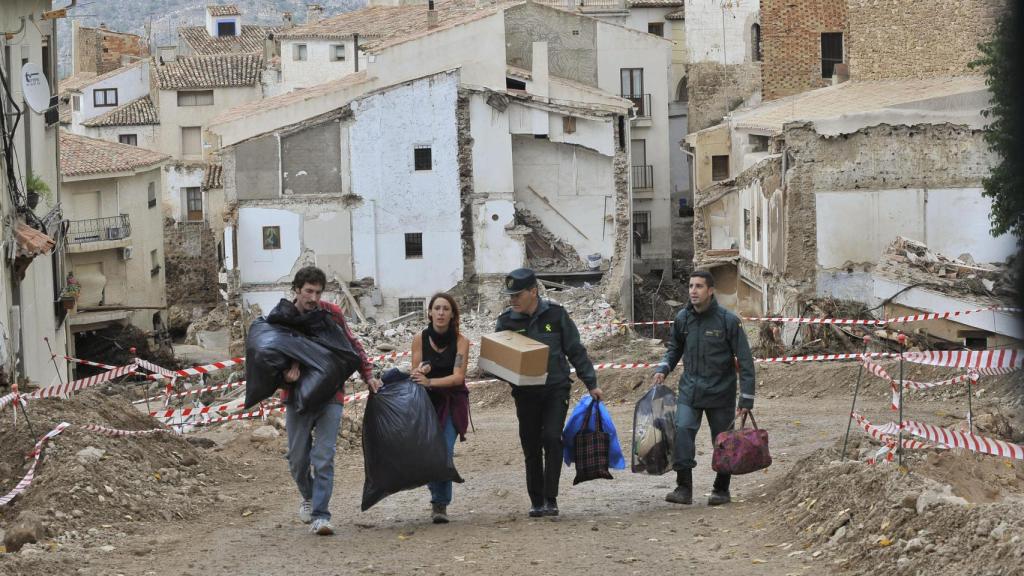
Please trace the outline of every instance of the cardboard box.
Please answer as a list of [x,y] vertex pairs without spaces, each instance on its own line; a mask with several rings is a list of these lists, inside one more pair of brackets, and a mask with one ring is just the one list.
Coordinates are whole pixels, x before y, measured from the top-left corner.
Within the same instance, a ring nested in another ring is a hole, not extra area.
[[518,333],[511,331],[503,331],[496,333],[482,336],[478,365],[481,369],[515,385],[522,386],[531,386],[542,385],[546,382],[549,347],[544,344]]

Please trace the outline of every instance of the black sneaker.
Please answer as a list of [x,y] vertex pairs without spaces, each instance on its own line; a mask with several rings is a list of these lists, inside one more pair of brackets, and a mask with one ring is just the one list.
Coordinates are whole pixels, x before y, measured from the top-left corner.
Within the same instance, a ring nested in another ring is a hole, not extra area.
[[716,506],[724,504],[731,502],[731,494],[727,491],[713,490],[711,494],[708,499],[708,506]]
[[692,487],[686,486],[677,486],[674,490],[666,495],[665,499],[669,502],[679,504],[688,505],[692,504]]
[[547,499],[543,508],[543,516],[559,516],[559,511],[555,497]]
[[540,517],[544,515],[544,506],[531,506],[527,515],[532,518]]

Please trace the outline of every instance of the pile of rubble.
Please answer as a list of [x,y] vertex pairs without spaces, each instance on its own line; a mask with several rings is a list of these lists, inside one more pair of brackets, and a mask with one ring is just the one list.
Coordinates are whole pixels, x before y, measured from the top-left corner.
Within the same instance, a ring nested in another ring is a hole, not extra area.
[[976,300],[993,304],[1008,303],[1017,299],[1016,285],[1012,276],[1014,268],[1010,263],[978,263],[967,253],[953,259],[929,250],[924,243],[898,236],[885,250],[875,271],[908,284],[926,284],[931,288],[957,296],[972,295]]
[[517,208],[515,214],[516,229],[520,230],[525,236],[525,242],[527,265],[532,268],[539,271],[555,271],[562,272],[587,270],[587,265],[572,246],[549,231],[535,215],[525,209]]
[[[1018,574],[1024,558],[1024,507],[1019,506],[1024,484],[1024,463],[958,451],[918,453],[904,459],[912,473],[901,473],[893,463],[871,465],[855,461],[840,461],[837,448],[820,450],[798,463],[774,487],[767,516],[785,532],[796,531],[798,541],[779,544],[783,549],[836,573],[873,573],[877,570],[902,575],[933,573]],[[863,458],[878,449],[866,443],[860,450]]]

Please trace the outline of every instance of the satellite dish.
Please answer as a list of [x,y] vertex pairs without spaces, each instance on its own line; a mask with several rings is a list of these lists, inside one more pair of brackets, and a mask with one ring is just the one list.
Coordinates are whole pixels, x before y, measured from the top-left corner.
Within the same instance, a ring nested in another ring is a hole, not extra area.
[[49,108],[50,96],[50,90],[47,79],[39,65],[31,62],[28,62],[22,68],[21,76],[22,84],[22,89],[25,100],[31,109],[37,113],[43,113]]

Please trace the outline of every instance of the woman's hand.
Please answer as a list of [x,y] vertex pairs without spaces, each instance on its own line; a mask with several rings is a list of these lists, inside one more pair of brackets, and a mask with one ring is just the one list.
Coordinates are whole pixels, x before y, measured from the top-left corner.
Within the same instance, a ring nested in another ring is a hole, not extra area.
[[423,373],[416,370],[411,375],[411,379],[418,384],[425,387],[430,387],[430,379]]

